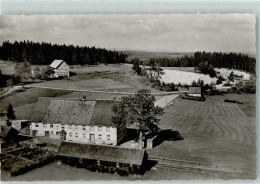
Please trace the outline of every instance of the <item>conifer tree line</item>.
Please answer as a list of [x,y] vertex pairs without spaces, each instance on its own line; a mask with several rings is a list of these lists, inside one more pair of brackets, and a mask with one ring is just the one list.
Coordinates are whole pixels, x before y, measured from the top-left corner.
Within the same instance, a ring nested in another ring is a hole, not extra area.
[[7,60],[21,62],[28,62],[35,65],[49,65],[52,61],[56,59],[60,59],[64,60],[67,64],[72,65],[80,64],[81,65],[87,64],[88,65],[92,65],[100,63],[110,64],[113,63],[125,63],[127,55],[114,51],[99,48],[91,47],[82,47],[70,45],[60,45],[43,42],[42,43],[29,41],[19,41],[21,42],[16,41],[12,43],[8,41],[4,41],[0,49],[0,58],[3,60]]
[[212,52],[214,53],[202,51],[204,52],[197,51],[199,52],[195,52],[193,56],[185,56],[174,58],[165,57],[153,58],[148,59],[150,60],[158,63],[163,67],[198,67],[200,63],[205,62],[206,62],[210,65],[215,66],[213,67],[224,68],[235,69],[244,71],[252,73],[255,73],[256,65],[256,59],[245,54],[240,53],[236,53],[230,52],[232,53]]

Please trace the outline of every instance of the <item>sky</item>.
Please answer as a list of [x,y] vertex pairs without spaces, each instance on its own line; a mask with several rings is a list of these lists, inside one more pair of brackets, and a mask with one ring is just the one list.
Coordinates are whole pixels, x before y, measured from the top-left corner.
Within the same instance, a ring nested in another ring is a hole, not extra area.
[[16,40],[21,41],[26,40],[43,42],[49,42],[59,44],[70,44],[82,46],[93,46],[103,48],[121,50],[135,50],[158,51],[189,52],[201,51],[244,52],[255,53],[255,26],[256,22],[255,15],[251,14],[201,14],[162,14],[158,15],[146,14],[137,14],[133,15],[119,14],[66,15],[12,15],[0,16],[0,43],[6,40],[12,42]]

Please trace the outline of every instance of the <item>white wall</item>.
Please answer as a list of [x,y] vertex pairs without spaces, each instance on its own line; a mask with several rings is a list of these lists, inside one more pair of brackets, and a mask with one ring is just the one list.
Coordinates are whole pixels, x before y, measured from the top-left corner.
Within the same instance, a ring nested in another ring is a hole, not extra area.
[[65,76],[69,77],[69,65],[68,65],[64,62],[56,69],[54,69],[56,77],[57,76]]
[[189,96],[201,97],[201,94],[189,94]]
[[[81,125],[75,126],[77,125],[63,125],[64,129],[66,133],[66,140],[72,141],[83,142],[90,142],[90,134],[93,134],[95,138],[95,143],[100,144],[110,144],[115,145],[118,143],[117,134],[117,128],[115,127],[109,127],[109,131],[107,131],[107,127],[103,126],[100,126],[101,128],[100,130],[98,126],[93,126],[93,130],[91,130],[91,126],[85,126],[85,130],[83,130],[83,126]],[[57,136],[56,132],[60,132],[62,129],[62,125],[60,124],[54,124],[46,123],[45,127],[42,125],[45,123],[40,122],[38,123],[38,127],[34,126],[37,124],[33,121],[30,128],[31,132],[33,130],[37,130],[37,132],[36,136],[45,136],[45,131],[49,131],[50,138],[59,139],[60,139],[60,135],[58,134]],[[87,134],[85,139],[83,133]],[[108,135],[110,136],[110,140],[108,140]],[[100,138],[99,134],[100,135],[102,136]],[[53,125],[53,127],[50,126]]]

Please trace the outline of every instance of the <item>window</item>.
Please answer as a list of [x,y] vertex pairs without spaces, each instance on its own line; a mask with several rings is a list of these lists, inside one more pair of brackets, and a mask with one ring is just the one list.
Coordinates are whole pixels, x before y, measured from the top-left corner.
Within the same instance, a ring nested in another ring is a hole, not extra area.
[[78,133],[75,133],[75,137],[78,137]]
[[86,130],[86,126],[82,126],[82,129],[85,130]]
[[98,126],[98,131],[101,131],[102,129],[102,127],[100,126]]
[[60,126],[63,128],[65,128],[65,125]]
[[93,130],[94,130],[94,126],[91,126],[90,129]]
[[69,125],[69,129],[72,129],[72,125]]
[[59,135],[59,132],[57,130],[56,135]]
[[56,127],[58,131],[59,127],[59,126],[57,125]]
[[74,129],[78,129],[78,125],[74,125]]
[[53,128],[53,124],[50,124],[50,128]]
[[45,123],[43,123],[43,127],[46,128],[47,128],[47,124]]
[[83,133],[83,138],[86,138],[86,133]]
[[51,131],[51,135],[54,135],[54,133],[55,132]]
[[110,140],[110,135],[107,135],[107,140]]
[[72,132],[70,132],[69,135],[69,137],[72,137]]
[[37,123],[35,123],[35,127],[39,127],[39,124]]
[[102,135],[100,133],[98,136],[98,139],[102,139]]
[[110,127],[107,127],[106,130],[108,132],[110,132]]
[[83,163],[83,159],[81,158],[79,158],[79,163]]

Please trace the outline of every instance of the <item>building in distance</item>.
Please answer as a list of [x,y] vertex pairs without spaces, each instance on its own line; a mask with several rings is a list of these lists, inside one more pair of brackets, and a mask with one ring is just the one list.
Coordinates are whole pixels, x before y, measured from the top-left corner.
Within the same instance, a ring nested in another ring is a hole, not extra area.
[[69,65],[63,60],[55,60],[51,63],[50,67],[53,68],[53,69],[55,73],[53,75],[56,77],[69,77],[70,75]]
[[202,97],[202,94],[201,87],[189,87],[189,90],[188,95],[191,96],[198,97]]

